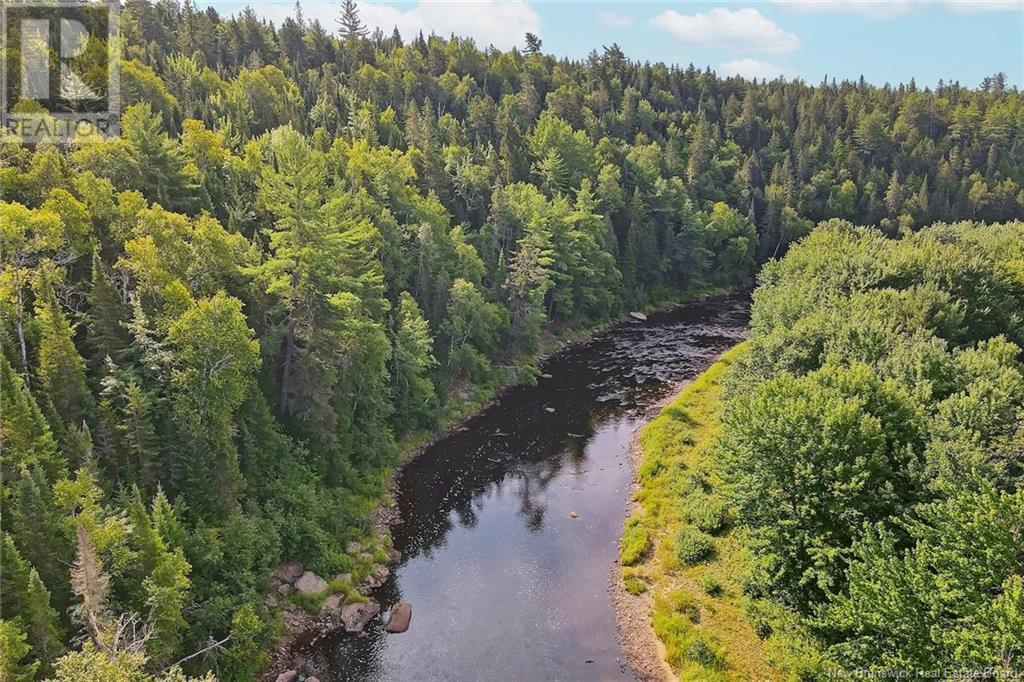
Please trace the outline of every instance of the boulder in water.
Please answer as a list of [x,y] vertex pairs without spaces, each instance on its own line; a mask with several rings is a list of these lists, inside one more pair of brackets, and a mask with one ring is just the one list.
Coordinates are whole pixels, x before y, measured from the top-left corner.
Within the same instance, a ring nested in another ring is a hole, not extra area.
[[380,606],[375,602],[371,602],[347,604],[341,608],[341,620],[346,632],[352,633],[361,632],[367,623],[380,612]]
[[629,313],[630,318],[640,321],[646,321],[647,317],[643,312],[633,311]]
[[400,602],[391,609],[390,616],[385,629],[390,633],[402,633],[408,630],[410,624],[412,612],[411,604],[404,602]]

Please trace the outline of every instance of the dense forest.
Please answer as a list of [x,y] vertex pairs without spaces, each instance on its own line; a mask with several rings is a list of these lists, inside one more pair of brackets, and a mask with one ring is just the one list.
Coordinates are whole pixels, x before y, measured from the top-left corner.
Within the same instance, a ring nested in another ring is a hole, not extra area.
[[[0,421],[3,454],[0,667],[8,679],[183,679],[174,662],[221,642],[183,667],[229,680],[252,679],[279,632],[264,598],[274,568],[294,558],[327,573],[368,571],[366,560],[345,550],[353,540],[382,553],[389,539],[375,536],[371,518],[401,451],[504,384],[529,379],[537,352],[635,309],[750,283],[758,264],[782,255],[817,222],[835,217],[879,228],[866,236],[830,227],[767,272],[754,312],[760,347],[750,420],[773,404],[773,392],[822,391],[824,410],[867,381],[914,441],[885,444],[845,494],[866,503],[855,520],[883,524],[877,532],[804,545],[791,566],[770,527],[771,485],[737,455],[737,474],[755,478],[764,496],[740,502],[764,550],[769,584],[788,605],[803,611],[824,604],[819,627],[848,661],[883,649],[854,617],[873,581],[903,575],[882,550],[930,532],[922,521],[967,498],[1013,512],[1012,469],[990,474],[985,488],[951,457],[961,437],[983,477],[1009,421],[993,402],[990,422],[970,424],[973,381],[1009,382],[1020,339],[1020,229],[928,230],[916,251],[886,240],[940,220],[1004,221],[1024,216],[1024,98],[998,74],[977,88],[941,83],[934,87],[721,79],[710,71],[631,62],[615,44],[580,62],[554,58],[530,35],[521,51],[482,49],[466,38],[368,33],[348,1],[335,29],[296,15],[275,28],[247,10],[232,18],[172,0],[127,0],[121,16],[121,137],[28,145],[0,136]],[[821,368],[826,350],[877,367]],[[743,453],[757,435],[736,425],[733,450]],[[884,314],[899,307],[917,326]],[[927,367],[930,384],[911,380]],[[774,381],[783,368],[800,377]]]
[[819,678],[829,669],[962,670],[1016,670],[1024,661],[1024,547],[1020,536],[1024,521],[1024,363],[1024,223],[936,225],[899,241],[841,221],[829,221],[780,261],[767,264],[754,300],[751,345],[731,376],[720,447],[723,475],[755,561],[743,591],[753,599],[749,611],[760,635],[783,640],[792,672]]
[[620,546],[622,588],[634,595],[652,592],[650,624],[664,645],[665,659],[683,679],[833,679],[847,676],[924,678],[979,674],[1002,680],[1024,665],[1024,548],[1020,537],[1024,514],[1024,222],[936,224],[898,239],[836,218],[822,223],[783,258],[765,263],[754,297],[750,335],[692,383],[641,433],[644,460],[637,470],[639,508],[626,523]]

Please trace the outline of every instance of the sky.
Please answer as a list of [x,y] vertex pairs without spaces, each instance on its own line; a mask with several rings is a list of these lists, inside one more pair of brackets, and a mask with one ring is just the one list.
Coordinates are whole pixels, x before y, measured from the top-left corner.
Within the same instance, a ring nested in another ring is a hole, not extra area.
[[[420,32],[473,37],[480,46],[491,45],[504,49],[523,45],[526,31],[541,36],[545,53],[577,59],[616,42],[631,59],[711,68],[721,75],[739,74],[746,77],[773,78],[780,75],[818,83],[824,78],[856,79],[863,75],[872,84],[908,82],[912,77],[920,87],[935,85],[941,79],[976,87],[984,77],[1003,70],[1012,85],[1024,86],[1024,0],[782,0],[698,2],[611,2],[548,0],[412,0],[359,2],[360,13],[366,25],[389,32],[397,26],[406,39]],[[294,11],[294,0],[270,1],[210,0],[222,14],[238,13],[247,5],[277,25]],[[341,1],[310,0],[301,3],[306,19],[317,17],[326,28],[334,31]]]

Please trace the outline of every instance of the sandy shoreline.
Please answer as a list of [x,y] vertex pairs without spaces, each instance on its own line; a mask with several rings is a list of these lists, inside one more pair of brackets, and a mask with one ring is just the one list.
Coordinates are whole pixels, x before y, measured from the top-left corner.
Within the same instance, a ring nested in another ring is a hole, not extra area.
[[[616,560],[610,569],[610,589],[614,606],[619,644],[625,661],[638,679],[644,682],[660,682],[676,679],[664,656],[664,647],[655,635],[651,623],[651,614],[653,610],[653,596],[650,590],[635,596],[626,591],[622,577],[624,567]],[[639,437],[640,431],[682,392],[693,380],[689,379],[682,382],[667,396],[647,410],[644,420],[636,428],[628,452],[628,460],[633,480],[625,511],[625,518],[632,517],[639,504],[634,498],[639,486],[636,480],[636,472],[644,457]]]

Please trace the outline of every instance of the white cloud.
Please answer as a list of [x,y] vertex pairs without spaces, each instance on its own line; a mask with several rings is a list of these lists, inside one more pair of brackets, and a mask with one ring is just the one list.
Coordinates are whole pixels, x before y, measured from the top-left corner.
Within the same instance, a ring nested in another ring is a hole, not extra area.
[[960,13],[972,13],[988,11],[1019,11],[1024,9],[1024,0],[773,0],[773,4],[800,12],[838,12],[851,13],[873,18],[889,18],[904,15],[914,10],[938,8]]
[[723,8],[715,8],[708,11],[685,16],[671,9],[649,20],[652,26],[664,30],[681,42],[712,48],[738,48],[756,52],[775,53],[791,52],[799,48],[801,43],[797,36],[784,30],[755,9],[746,8],[735,11]]
[[634,18],[630,16],[620,14],[614,11],[600,11],[599,18],[602,24],[610,28],[623,29],[633,26],[635,22]]
[[739,76],[749,79],[773,79],[780,76],[787,76],[791,73],[782,67],[752,58],[745,58],[724,62],[719,66],[718,74],[722,76]]
[[[359,2],[360,19],[372,30],[378,27],[387,35],[397,26],[404,39],[409,40],[422,31],[426,35],[433,33],[444,36],[452,34],[473,38],[481,47],[491,45],[503,49],[521,46],[526,32],[542,35],[540,18],[524,0],[476,0],[472,2],[451,2],[422,0],[406,9],[399,9],[388,4]],[[340,13],[340,2],[315,1],[302,3],[303,13],[307,20],[317,19],[329,31],[334,32],[337,27],[336,21]],[[284,19],[294,14],[294,2],[286,0],[282,2],[253,2],[253,9],[279,26]]]
[[1024,0],[947,0],[941,3],[952,11],[960,13],[973,13],[989,11],[1024,11]]
[[875,18],[887,18],[905,14],[912,9],[912,2],[908,0],[773,0],[774,4],[800,12],[839,12],[852,13]]

